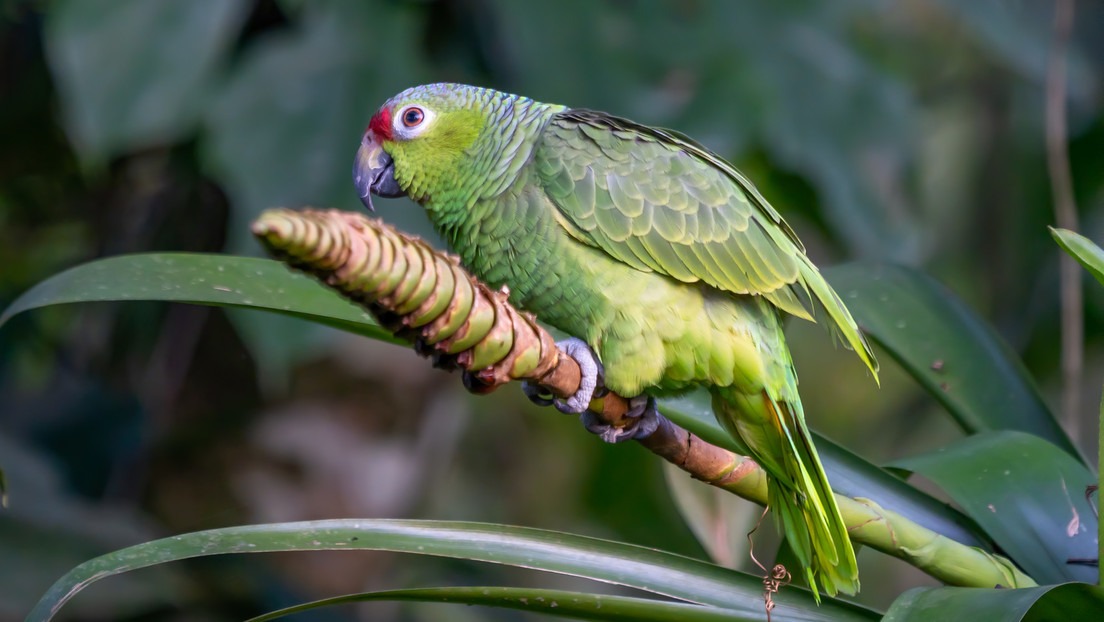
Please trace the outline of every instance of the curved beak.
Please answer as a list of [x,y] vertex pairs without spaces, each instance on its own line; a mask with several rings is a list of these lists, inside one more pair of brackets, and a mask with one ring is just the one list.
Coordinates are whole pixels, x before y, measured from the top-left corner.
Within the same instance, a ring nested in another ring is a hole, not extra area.
[[371,198],[372,194],[387,198],[399,197],[405,195],[394,176],[394,170],[392,158],[383,150],[381,144],[375,140],[374,134],[370,131],[365,133],[355,159],[353,170],[354,183],[363,204],[371,211],[375,211]]

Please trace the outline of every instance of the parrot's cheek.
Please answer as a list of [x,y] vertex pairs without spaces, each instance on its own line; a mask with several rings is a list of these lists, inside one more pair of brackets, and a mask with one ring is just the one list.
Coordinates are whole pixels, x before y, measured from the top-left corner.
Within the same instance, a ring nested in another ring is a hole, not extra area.
[[374,211],[371,198],[372,194],[387,198],[399,197],[405,194],[395,178],[393,160],[382,148],[380,144],[366,135],[359,149],[354,163],[353,172],[354,183],[362,202],[370,211]]

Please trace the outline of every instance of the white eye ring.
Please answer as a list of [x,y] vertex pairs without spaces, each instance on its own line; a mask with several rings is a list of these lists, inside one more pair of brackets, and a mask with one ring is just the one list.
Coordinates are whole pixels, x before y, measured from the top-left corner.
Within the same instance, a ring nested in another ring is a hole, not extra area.
[[415,137],[421,134],[428,128],[435,118],[435,113],[422,105],[413,104],[401,108],[395,116],[392,122],[394,133],[401,138],[407,139]]

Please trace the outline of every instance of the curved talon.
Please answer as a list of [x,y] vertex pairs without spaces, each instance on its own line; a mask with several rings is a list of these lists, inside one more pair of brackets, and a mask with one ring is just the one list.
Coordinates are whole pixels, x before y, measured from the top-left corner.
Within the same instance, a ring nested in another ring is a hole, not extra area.
[[583,340],[576,338],[570,338],[556,343],[561,352],[571,357],[578,363],[581,373],[580,385],[575,394],[565,399],[556,399],[552,402],[558,410],[567,414],[576,414],[583,413],[588,407],[595,394],[595,390],[600,386],[603,374],[602,366],[594,352]]
[[656,431],[660,421],[655,399],[646,395],[639,395],[629,400],[630,410],[625,413],[625,417],[633,420],[631,424],[620,428],[604,423],[597,415],[588,411],[581,414],[581,421],[587,430],[599,436],[606,443],[617,443],[632,439],[638,440],[646,438]]
[[539,385],[528,381],[523,381],[521,388],[526,397],[532,402],[538,406],[545,407],[553,404],[554,400],[552,394]]

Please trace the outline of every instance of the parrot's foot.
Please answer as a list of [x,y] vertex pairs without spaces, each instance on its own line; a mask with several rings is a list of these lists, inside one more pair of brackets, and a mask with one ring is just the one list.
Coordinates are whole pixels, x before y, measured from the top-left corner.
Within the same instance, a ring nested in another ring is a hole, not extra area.
[[556,343],[561,352],[571,357],[579,365],[581,373],[580,384],[575,394],[565,399],[556,399],[554,395],[540,385],[529,381],[522,381],[522,391],[530,401],[539,406],[555,405],[559,411],[569,414],[579,414],[585,410],[602,385],[603,377],[603,369],[594,352],[584,341],[576,338],[570,338]]
[[599,436],[606,443],[617,443],[632,439],[640,440],[647,437],[654,433],[660,422],[658,410],[654,398],[646,395],[639,395],[629,400],[630,409],[625,413],[625,417],[633,421],[625,427],[617,427],[604,423],[594,414],[588,411],[582,414],[581,419],[584,426],[587,430]]
[[595,353],[583,340],[576,338],[569,338],[555,343],[558,349],[576,361],[580,368],[581,375],[579,387],[573,395],[565,399],[553,399],[553,405],[560,411],[567,414],[578,414],[586,411],[596,391],[603,381],[603,369]]

